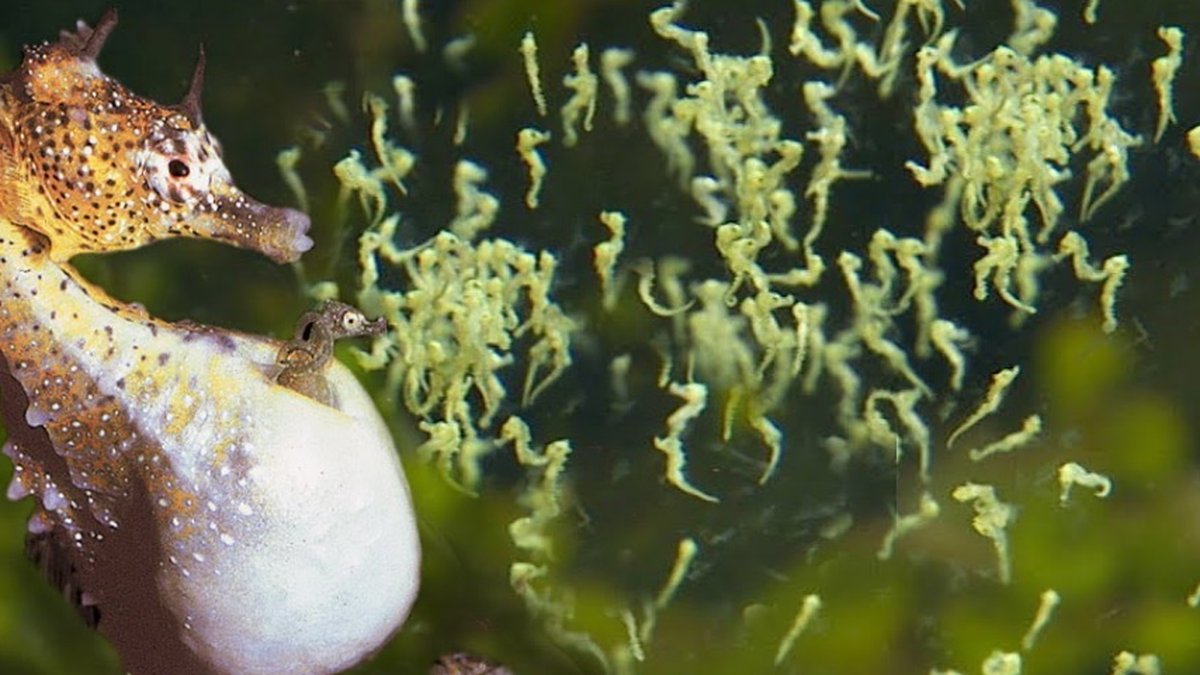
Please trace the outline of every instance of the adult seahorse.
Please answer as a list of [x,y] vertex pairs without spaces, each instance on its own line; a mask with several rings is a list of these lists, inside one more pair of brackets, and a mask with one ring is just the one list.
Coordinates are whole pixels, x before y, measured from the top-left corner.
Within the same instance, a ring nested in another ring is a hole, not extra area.
[[361,385],[334,359],[320,372],[328,405],[275,383],[280,341],[189,324],[168,324],[107,295],[78,276],[67,262],[75,252],[124,250],[172,236],[204,237],[254,249],[279,261],[293,260],[310,247],[305,215],[263,205],[237,190],[199,113],[202,61],[182,103],[167,107],[137,96],[100,72],[95,58],[117,19],[111,11],[92,30],[81,22],[57,41],[28,49],[19,68],[0,79],[0,388],[9,439],[3,450],[16,464],[9,498],[33,495],[37,506],[28,526],[36,554],[87,611],[133,673],[323,673],[346,669],[377,649],[404,621],[417,591],[419,552],[408,489],[389,434]]

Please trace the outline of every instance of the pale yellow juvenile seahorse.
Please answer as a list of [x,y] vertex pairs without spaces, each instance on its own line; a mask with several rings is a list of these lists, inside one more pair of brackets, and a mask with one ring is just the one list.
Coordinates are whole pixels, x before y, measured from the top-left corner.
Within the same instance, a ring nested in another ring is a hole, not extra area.
[[116,648],[131,673],[327,673],[348,668],[372,653],[403,624],[417,591],[420,554],[408,490],[390,435],[362,387],[334,358],[315,371],[329,405],[278,384],[280,341],[189,324],[171,324],[112,298],[78,276],[67,262],[76,252],[130,249],[174,235],[217,239],[289,262],[311,247],[306,215],[263,205],[237,190],[222,160],[219,146],[203,124],[199,105],[203,60],[182,103],[167,107],[137,96],[100,72],[95,59],[117,19],[110,11],[93,30],[81,23],[57,41],[27,49],[20,67],[0,79],[0,399],[9,436],[4,452],[16,465],[9,498],[33,497],[38,505],[28,525],[35,552]]

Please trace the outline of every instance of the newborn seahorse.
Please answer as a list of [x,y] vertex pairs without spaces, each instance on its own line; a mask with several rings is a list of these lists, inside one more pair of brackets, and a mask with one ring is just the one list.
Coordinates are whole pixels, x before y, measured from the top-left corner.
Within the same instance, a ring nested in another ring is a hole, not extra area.
[[336,340],[349,337],[379,335],[386,331],[386,321],[381,318],[369,322],[358,308],[336,301],[326,301],[319,310],[307,312],[297,321],[294,338],[280,349],[275,362],[282,368],[275,379],[280,385],[285,386],[327,405],[337,405],[325,376],[326,369],[333,360],[333,347]]
[[263,205],[237,190],[199,113],[202,60],[183,103],[167,107],[137,96],[101,73],[94,61],[117,19],[110,11],[93,30],[82,23],[55,42],[27,49],[20,67],[0,80],[0,399],[9,436],[3,450],[16,466],[8,497],[34,496],[37,508],[28,525],[37,555],[87,611],[133,673],[327,673],[348,668],[372,653],[403,623],[418,588],[419,549],[408,490],[390,435],[364,390],[336,360],[321,371],[332,407],[275,383],[280,341],[189,324],[169,324],[108,296],[76,274],[67,262],[75,252],[124,250],[176,235],[215,239],[256,250],[280,261],[293,260],[310,247],[307,217],[295,211]]

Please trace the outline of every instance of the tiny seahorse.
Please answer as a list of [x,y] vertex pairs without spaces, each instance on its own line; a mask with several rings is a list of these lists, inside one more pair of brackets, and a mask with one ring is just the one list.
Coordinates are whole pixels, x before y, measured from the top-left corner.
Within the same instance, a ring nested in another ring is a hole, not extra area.
[[382,334],[386,329],[386,322],[382,317],[371,322],[355,307],[336,301],[327,301],[317,310],[304,313],[297,322],[294,338],[280,349],[276,361],[281,368],[275,380],[281,385],[290,388],[327,405],[336,405],[336,401],[325,377],[325,371],[333,360],[333,347],[336,340],[344,338]]
[[78,275],[67,261],[77,252],[129,249],[172,236],[204,237],[254,249],[278,261],[292,261],[311,246],[303,213],[260,204],[237,189],[199,112],[202,62],[182,103],[167,107],[136,95],[99,71],[95,59],[117,20],[111,11],[92,30],[81,22],[57,41],[27,49],[20,67],[0,80],[0,401],[9,435],[3,451],[16,465],[9,498],[35,497],[37,507],[29,523],[31,553],[114,646],[130,673],[330,673],[353,666],[378,649],[404,622],[417,591],[420,553],[408,489],[392,439],[365,391],[336,359],[322,365],[321,378],[330,405],[278,384],[280,341],[185,323],[168,323],[110,297]]

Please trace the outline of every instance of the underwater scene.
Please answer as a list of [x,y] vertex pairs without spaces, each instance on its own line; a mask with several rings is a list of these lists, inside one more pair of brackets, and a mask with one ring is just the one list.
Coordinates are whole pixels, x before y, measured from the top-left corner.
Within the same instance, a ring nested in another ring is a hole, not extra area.
[[[301,0],[289,2],[84,2],[0,5],[0,73],[19,68],[23,51],[116,9],[120,18],[96,63],[133,93],[167,104],[184,100],[203,44],[203,118],[237,184],[256,199],[309,214],[311,245],[297,260],[184,237],[115,253],[83,248],[70,262],[86,280],[155,317],[287,341],[303,313],[336,299],[387,325],[349,332],[333,353],[365,387],[395,441],[411,493],[421,548],[419,595],[401,629],[348,673],[571,674],[1200,673],[1200,229],[1200,4],[1178,0]],[[122,658],[41,575],[25,548],[34,499],[0,500],[0,673],[122,674]],[[4,458],[0,478],[7,487],[15,468]]]

